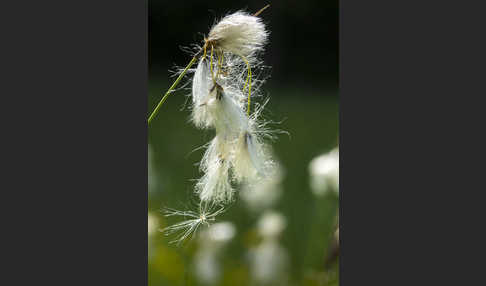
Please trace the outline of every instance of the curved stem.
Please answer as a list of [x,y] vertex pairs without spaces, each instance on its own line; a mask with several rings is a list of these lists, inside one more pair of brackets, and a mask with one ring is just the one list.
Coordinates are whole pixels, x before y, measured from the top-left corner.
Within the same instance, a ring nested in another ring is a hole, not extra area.
[[181,73],[169,89],[165,94],[156,107],[148,119],[148,124],[150,124],[150,123],[158,112],[160,108],[163,104],[167,98],[168,96],[172,91],[178,84],[187,71],[195,62],[198,57],[196,54],[189,63]]
[[267,5],[254,14],[252,15],[256,17],[257,16],[261,13],[267,8],[270,7],[270,4],[267,4]]
[[248,84],[248,101],[247,114],[250,115],[250,108],[251,90],[251,68],[249,63],[246,58],[242,55],[239,56],[244,60],[244,61],[247,65],[248,71],[247,79],[245,80],[245,84],[243,88],[243,90],[245,89],[247,84]]
[[223,60],[223,56],[224,54],[222,50],[221,49],[218,57],[218,69],[216,74],[216,78],[218,77],[222,69]]
[[213,70],[213,45],[211,45],[211,49],[210,62],[210,70],[213,83],[217,83],[216,82]]

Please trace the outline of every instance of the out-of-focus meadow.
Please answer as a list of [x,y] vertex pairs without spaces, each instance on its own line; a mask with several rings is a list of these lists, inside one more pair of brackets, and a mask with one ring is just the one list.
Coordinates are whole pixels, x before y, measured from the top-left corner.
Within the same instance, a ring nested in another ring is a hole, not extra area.
[[[282,165],[284,174],[281,184],[282,194],[271,210],[281,213],[285,218],[287,224],[277,241],[288,255],[288,266],[282,276],[288,276],[288,285],[338,285],[338,258],[326,263],[331,251],[337,223],[338,197],[337,192],[328,192],[323,196],[316,196],[310,189],[309,163],[315,157],[337,147],[339,134],[337,90],[327,90],[269,85],[265,90],[270,99],[263,115],[268,119],[281,122],[273,127],[287,131],[290,135],[280,134],[275,142],[271,143],[276,158]],[[194,193],[194,179],[201,177],[197,165],[205,151],[198,148],[212,139],[215,132],[198,130],[188,121],[190,113],[189,106],[185,106],[186,96],[190,91],[181,90],[170,96],[149,128],[149,188],[148,201],[151,230],[149,236],[149,285],[204,285],[198,277],[195,268],[195,255],[202,246],[196,236],[181,246],[169,244],[172,237],[167,237],[157,230],[181,220],[163,217],[162,207],[197,210]],[[264,211],[252,211],[239,195],[226,212],[217,217],[217,222],[227,221],[235,225],[236,233],[218,255],[221,274],[213,285],[259,285],[252,277],[250,253],[261,243],[262,239],[257,230],[258,221]],[[152,110],[170,83],[153,75],[150,79],[148,109]]]

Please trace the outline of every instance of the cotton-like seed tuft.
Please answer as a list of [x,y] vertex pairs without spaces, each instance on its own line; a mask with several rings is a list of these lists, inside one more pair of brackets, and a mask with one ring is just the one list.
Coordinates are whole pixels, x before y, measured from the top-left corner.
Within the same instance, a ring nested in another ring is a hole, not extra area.
[[260,177],[264,176],[265,158],[261,147],[259,143],[254,136],[247,132],[242,132],[238,139],[237,145],[235,149],[233,164],[234,168],[234,176],[236,180],[240,182],[245,180],[249,180],[256,179],[259,175]]
[[232,201],[233,193],[233,189],[230,182],[229,172],[229,168],[230,164],[227,160],[221,158],[217,158],[209,162],[207,167],[206,172],[196,185],[196,192],[199,194],[201,201],[209,202],[224,203]]
[[230,93],[226,92],[224,88],[216,84],[211,91],[210,99],[208,100],[207,107],[211,120],[212,124],[215,128],[217,133],[228,139],[235,138],[240,132],[248,127],[248,118],[243,109],[239,105]]
[[192,111],[192,120],[197,127],[201,128],[205,128],[209,127],[211,122],[209,116],[207,109],[205,105],[209,99],[211,79],[210,70],[208,61],[202,58],[199,62],[194,75],[192,89],[193,110]]
[[222,158],[229,158],[231,150],[231,146],[224,141],[223,136],[217,135],[209,144],[204,154],[200,164],[200,170],[203,172],[207,172],[211,164]]
[[[275,162],[271,159],[270,150],[264,143],[262,138],[263,136],[272,137],[268,132],[264,126],[258,124],[256,118],[252,116],[248,125],[249,128],[242,132],[240,134],[235,147],[233,163],[235,179],[239,182],[249,182],[267,177],[273,172],[275,171]],[[261,112],[260,108],[256,113]]]
[[235,54],[247,57],[257,51],[261,50],[266,42],[268,37],[268,33],[261,19],[244,12],[239,11],[225,17],[215,25],[211,29],[208,36],[208,41],[215,43],[215,46],[220,47],[224,50]]
[[204,174],[202,178],[201,177],[196,185],[196,191],[199,195],[202,201],[226,202],[231,201],[233,192],[230,181],[229,172],[230,165],[229,160],[231,152],[231,147],[221,135],[217,135],[210,143],[205,153],[204,154],[200,164],[200,169]]

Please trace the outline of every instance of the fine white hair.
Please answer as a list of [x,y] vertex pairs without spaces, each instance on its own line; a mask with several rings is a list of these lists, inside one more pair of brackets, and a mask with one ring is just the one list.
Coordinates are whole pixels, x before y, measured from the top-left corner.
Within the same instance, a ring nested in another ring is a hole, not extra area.
[[209,227],[211,222],[216,219],[214,218],[225,211],[224,207],[219,206],[215,204],[202,201],[199,204],[199,211],[182,211],[170,208],[165,208],[164,212],[166,217],[177,216],[182,217],[185,219],[178,223],[169,226],[160,230],[167,236],[177,233],[176,238],[169,243],[176,243],[179,245],[183,242],[188,238],[192,238],[194,233],[202,226],[205,225]]
[[207,202],[224,203],[231,202],[233,198],[233,193],[234,191],[230,183],[229,170],[230,165],[228,161],[224,159],[217,158],[208,163],[206,172],[196,185],[196,192],[199,193],[200,199]]
[[196,191],[202,201],[227,202],[231,201],[233,196],[233,189],[230,182],[229,171],[230,166],[229,159],[231,146],[227,144],[222,136],[217,135],[210,143],[205,153],[204,154],[200,164],[200,169],[204,174],[198,181],[196,185]]

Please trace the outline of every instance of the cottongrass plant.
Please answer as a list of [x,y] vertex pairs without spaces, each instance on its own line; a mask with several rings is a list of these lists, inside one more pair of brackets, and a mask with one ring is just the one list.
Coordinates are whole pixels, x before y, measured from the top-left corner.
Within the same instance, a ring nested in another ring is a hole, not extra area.
[[[269,35],[263,22],[258,16],[268,5],[253,15],[241,11],[225,16],[211,28],[201,47],[197,47],[197,51],[188,66],[181,70],[179,76],[149,118],[149,124],[167,97],[187,71],[194,72],[192,83],[192,93],[191,120],[197,128],[215,130],[215,136],[208,144],[199,166],[202,176],[195,185],[195,192],[199,197],[200,203],[199,212],[168,210],[166,216],[182,216],[189,219],[168,227],[163,231],[167,234],[180,233],[174,242],[180,243],[190,236],[202,225],[206,225],[223,211],[224,206],[234,201],[235,184],[254,185],[275,173],[275,163],[270,153],[270,147],[265,143],[267,139],[274,139],[274,133],[262,118],[261,114],[268,100],[262,104],[254,103],[252,111],[251,98],[261,96],[260,86],[266,81],[262,73],[265,69],[260,58]],[[188,70],[197,60],[196,70]],[[212,210],[214,206],[221,206],[216,212]]]

